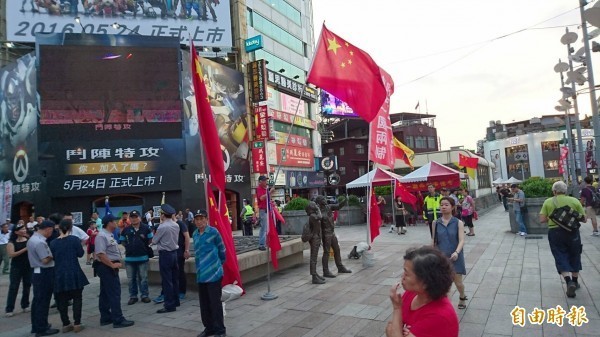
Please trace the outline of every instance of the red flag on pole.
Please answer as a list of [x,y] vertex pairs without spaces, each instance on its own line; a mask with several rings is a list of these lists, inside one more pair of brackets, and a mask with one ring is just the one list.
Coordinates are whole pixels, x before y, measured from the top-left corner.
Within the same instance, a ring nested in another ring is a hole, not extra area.
[[341,100],[346,102],[360,117],[369,122],[375,118],[386,98],[386,89],[383,82],[380,68],[367,53],[349,43],[330,31],[323,25],[312,66],[308,75],[307,82],[314,84],[324,89]]
[[213,114],[204,80],[199,58],[192,42],[190,51],[191,55],[192,79],[195,95],[197,110],[197,115],[202,145],[204,147],[212,184],[223,193],[225,190],[225,173],[223,157],[220,146],[220,141],[215,123]]
[[379,208],[377,204],[377,201],[374,190],[372,189],[370,205],[370,231],[371,239],[370,237],[371,244],[374,240],[380,233],[379,229],[381,225],[382,221],[381,216],[379,212]]
[[471,168],[477,168],[478,164],[478,158],[474,158],[468,157],[462,154],[459,154],[459,166],[461,166]]
[[267,239],[268,245],[270,249],[271,259],[272,264],[275,270],[278,270],[278,265],[277,252],[281,250],[281,245],[278,234],[276,230],[275,217],[275,207],[270,203],[266,203],[269,205],[267,213],[268,219],[268,226]]
[[227,214],[224,195],[222,194],[219,201],[221,210],[217,207],[217,203],[211,186],[207,183],[207,197],[209,201],[209,224],[218,230],[222,238],[226,251],[226,258],[223,267],[223,273],[222,286],[229,284],[233,284],[237,281],[238,286],[242,287],[242,283],[231,227]]
[[417,198],[412,194],[398,181],[396,181],[395,190],[394,194],[397,198],[399,196],[401,197],[401,201],[408,204],[412,206],[412,208],[416,210]]
[[389,115],[390,97],[394,91],[394,84],[390,75],[381,68],[382,79],[386,89],[386,98],[375,118],[372,122],[369,123],[370,130],[369,131],[369,160],[387,167],[393,170],[395,162],[395,158],[393,148],[393,135],[391,123]]

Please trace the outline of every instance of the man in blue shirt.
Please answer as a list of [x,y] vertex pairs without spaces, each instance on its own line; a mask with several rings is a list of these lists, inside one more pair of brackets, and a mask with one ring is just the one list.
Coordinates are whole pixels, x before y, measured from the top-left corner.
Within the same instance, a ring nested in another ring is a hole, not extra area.
[[223,264],[225,261],[225,247],[222,239],[217,229],[208,225],[207,213],[203,210],[198,210],[194,216],[194,223],[197,229],[193,234],[193,238],[199,297],[202,322],[205,328],[203,332],[198,335],[198,337],[205,337],[209,336],[222,337],[227,333],[224,325],[223,312],[221,300],[222,293],[221,282],[223,275]]
[[148,272],[148,250],[153,234],[148,225],[142,224],[139,212],[133,209],[129,216],[131,225],[124,228],[120,235],[120,242],[125,248],[125,263],[126,271],[129,282],[129,298],[128,305],[135,304],[138,300],[137,296],[138,292],[138,287],[141,294],[141,301],[145,303],[150,303],[147,278]]

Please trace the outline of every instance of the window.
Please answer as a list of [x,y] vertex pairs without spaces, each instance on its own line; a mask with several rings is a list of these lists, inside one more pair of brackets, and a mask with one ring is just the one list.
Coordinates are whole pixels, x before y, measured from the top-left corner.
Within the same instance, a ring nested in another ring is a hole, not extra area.
[[358,175],[360,176],[364,176],[362,175],[366,174],[366,167],[364,166],[359,166],[358,169]]
[[338,170],[339,168],[340,175],[345,175],[346,173],[346,168],[344,167],[339,167]]
[[547,160],[549,161],[544,161],[544,170],[552,171],[554,170],[558,170],[558,160]]
[[332,154],[334,154],[334,149],[333,148],[329,148],[328,150],[327,148],[327,153],[330,154],[334,155]]
[[428,148],[430,149],[434,149],[436,148],[435,139],[434,137],[427,137],[428,144]]
[[306,80],[306,75],[305,71],[300,68],[289,63],[267,52],[263,49],[254,51],[254,60],[264,59],[269,62],[268,67],[270,69],[276,71],[283,68],[285,71],[284,75],[287,77],[292,78],[299,75],[299,78],[295,80],[302,83]]
[[365,152],[364,146],[361,144],[356,144],[355,146],[356,154],[364,154]]
[[407,136],[406,139],[406,143],[407,147],[412,148],[416,147],[414,145],[414,140],[413,136]]
[[542,142],[542,148],[543,152],[558,151],[559,151],[559,146],[558,141],[550,141],[546,142]]
[[422,149],[427,148],[426,137],[422,136],[419,136],[415,137],[415,148],[420,148]]
[[249,21],[252,27],[273,39],[278,42],[286,46],[302,56],[306,56],[304,53],[304,46],[303,41],[299,39],[255,12],[251,12],[252,19]]
[[344,147],[340,147],[339,150],[339,155],[342,156],[344,155]]
[[489,167],[480,165],[477,168],[478,189],[484,188],[488,188],[491,187],[491,180],[489,174]]
[[268,2],[271,4],[272,8],[276,10],[284,15],[299,26],[301,26],[301,13],[297,9],[293,7],[284,0],[269,0]]

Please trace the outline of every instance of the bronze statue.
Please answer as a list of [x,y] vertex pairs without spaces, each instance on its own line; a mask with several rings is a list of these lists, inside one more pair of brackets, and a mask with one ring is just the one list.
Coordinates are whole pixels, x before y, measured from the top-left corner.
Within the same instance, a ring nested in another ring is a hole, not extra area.
[[305,226],[302,236],[302,242],[309,242],[310,246],[310,273],[312,276],[312,284],[324,284],[326,280],[317,273],[317,265],[318,253],[321,243],[321,220],[322,216],[319,208],[315,202],[310,202],[305,209],[306,212],[309,217],[308,223]]
[[318,205],[322,215],[321,222],[322,239],[324,252],[322,257],[323,273],[324,277],[334,278],[336,276],[329,271],[328,265],[329,253],[331,247],[334,253],[334,260],[338,270],[338,273],[351,273],[352,271],[348,269],[342,264],[339,244],[336,236],[334,230],[333,210],[338,210],[346,204],[346,200],[339,204],[328,204],[326,198],[323,196],[318,196],[315,200],[316,204]]

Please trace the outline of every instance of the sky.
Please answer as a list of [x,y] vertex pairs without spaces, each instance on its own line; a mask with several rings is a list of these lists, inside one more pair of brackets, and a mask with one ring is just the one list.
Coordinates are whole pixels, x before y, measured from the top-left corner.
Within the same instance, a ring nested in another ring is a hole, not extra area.
[[[420,112],[436,115],[435,124],[442,149],[448,149],[452,146],[463,146],[468,149],[476,149],[477,141],[485,138],[486,128],[492,120],[506,123],[560,113],[554,109],[562,95],[559,90],[561,86],[560,75],[553,70],[559,59],[567,61],[567,47],[560,42],[567,26],[569,30],[578,33],[578,41],[572,45],[576,51],[583,46],[578,0],[505,0],[501,1],[447,0],[412,1],[400,0],[312,0],[316,40],[324,21],[329,30],[370,54],[377,64],[391,74],[395,84],[395,92],[391,99],[391,113],[416,112],[415,107],[419,102]],[[578,96],[580,116],[591,115],[590,95],[585,93]],[[592,62],[596,83],[600,85],[600,54],[592,53]],[[498,39],[502,36],[524,29],[530,29]],[[587,83],[577,90],[587,88]]]

